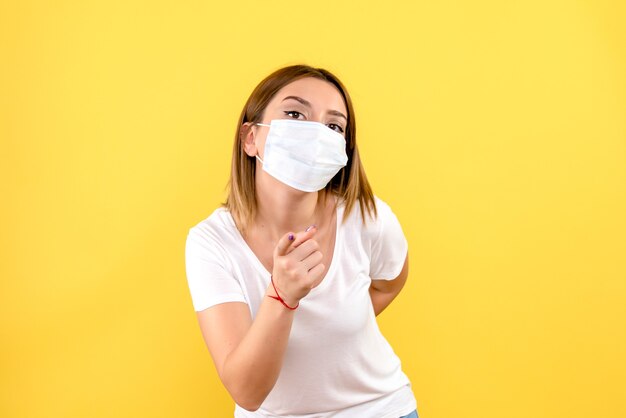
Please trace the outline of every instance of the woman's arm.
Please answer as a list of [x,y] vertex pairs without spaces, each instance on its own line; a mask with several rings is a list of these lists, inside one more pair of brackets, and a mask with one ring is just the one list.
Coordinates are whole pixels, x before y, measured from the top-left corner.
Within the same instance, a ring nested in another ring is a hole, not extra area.
[[294,316],[294,311],[288,310],[278,301],[265,297],[253,322],[248,307],[245,303],[235,302],[216,305],[203,311],[197,312],[197,316],[204,339],[215,364],[219,377],[235,402],[244,409],[253,411],[258,409],[276,383],[281,367]]
[[380,314],[391,302],[399,293],[403,287],[408,277],[408,253],[404,265],[399,275],[394,280],[372,280],[369,290],[370,295],[376,316]]
[[[254,320],[252,320],[248,305],[240,302],[232,302],[215,305],[197,313],[203,337],[215,364],[219,377],[235,402],[244,409],[252,411],[257,410],[273,388],[279,376],[291,329],[295,312],[269,296],[278,296],[271,284],[267,289]],[[274,250],[273,279],[286,304],[293,307],[322,280],[324,268],[318,243],[312,238],[318,229],[312,228],[300,234],[285,234],[279,241]]]

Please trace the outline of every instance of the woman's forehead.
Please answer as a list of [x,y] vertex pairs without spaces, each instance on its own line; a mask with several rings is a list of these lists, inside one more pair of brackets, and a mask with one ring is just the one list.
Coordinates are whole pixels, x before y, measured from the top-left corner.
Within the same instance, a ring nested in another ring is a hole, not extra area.
[[291,82],[279,90],[272,101],[275,105],[281,103],[286,97],[293,96],[301,98],[309,102],[313,105],[327,107],[334,110],[338,110],[345,114],[347,109],[340,91],[331,83],[327,81],[311,77],[307,77]]

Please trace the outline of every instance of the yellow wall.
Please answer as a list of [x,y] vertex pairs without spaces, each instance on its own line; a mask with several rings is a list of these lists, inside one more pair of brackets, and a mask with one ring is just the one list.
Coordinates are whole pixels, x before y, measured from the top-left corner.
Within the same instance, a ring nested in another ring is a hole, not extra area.
[[331,69],[346,83],[355,101],[363,161],[376,192],[395,209],[410,243],[410,280],[398,300],[380,318],[381,328],[398,353],[414,386],[421,418],[626,417],[626,12],[623,1],[571,0],[485,1],[285,2],[119,1],[3,1],[0,5],[0,164],[1,192],[0,417],[231,417],[233,404],[219,382],[197,325],[184,272],[184,245],[188,229],[207,216],[224,197],[232,139],[239,110],[256,83],[279,66],[302,62]]

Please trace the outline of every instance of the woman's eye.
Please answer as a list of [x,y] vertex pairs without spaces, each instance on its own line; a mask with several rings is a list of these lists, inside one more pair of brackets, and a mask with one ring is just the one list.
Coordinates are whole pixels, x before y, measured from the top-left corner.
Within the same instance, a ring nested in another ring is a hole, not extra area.
[[300,119],[300,116],[304,116],[303,114],[297,111],[285,111],[284,113],[289,116],[295,119]]
[[329,128],[335,131],[343,134],[344,133],[344,129],[340,126],[336,124],[332,124],[332,123],[327,125]]

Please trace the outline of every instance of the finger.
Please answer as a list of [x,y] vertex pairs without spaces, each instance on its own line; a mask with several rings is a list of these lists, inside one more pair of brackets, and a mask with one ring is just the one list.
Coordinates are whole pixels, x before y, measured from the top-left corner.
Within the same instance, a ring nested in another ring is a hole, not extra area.
[[295,237],[293,233],[289,232],[281,237],[278,242],[275,248],[274,253],[275,256],[283,256],[287,254],[287,250],[292,242],[294,241]]
[[316,287],[323,281],[325,268],[324,264],[319,264],[309,271],[309,277],[312,281],[311,282],[310,288],[312,289]]
[[297,262],[302,261],[308,257],[313,253],[320,249],[319,244],[315,239],[309,239],[303,243],[297,248],[290,252],[287,257]]
[[310,239],[314,236],[317,231],[317,226],[313,225],[307,229],[309,230],[295,234],[295,238],[287,250],[287,254],[288,254],[303,243]]
[[302,260],[302,261],[308,272],[322,261],[323,257],[322,253],[318,250],[310,254],[309,256]]

